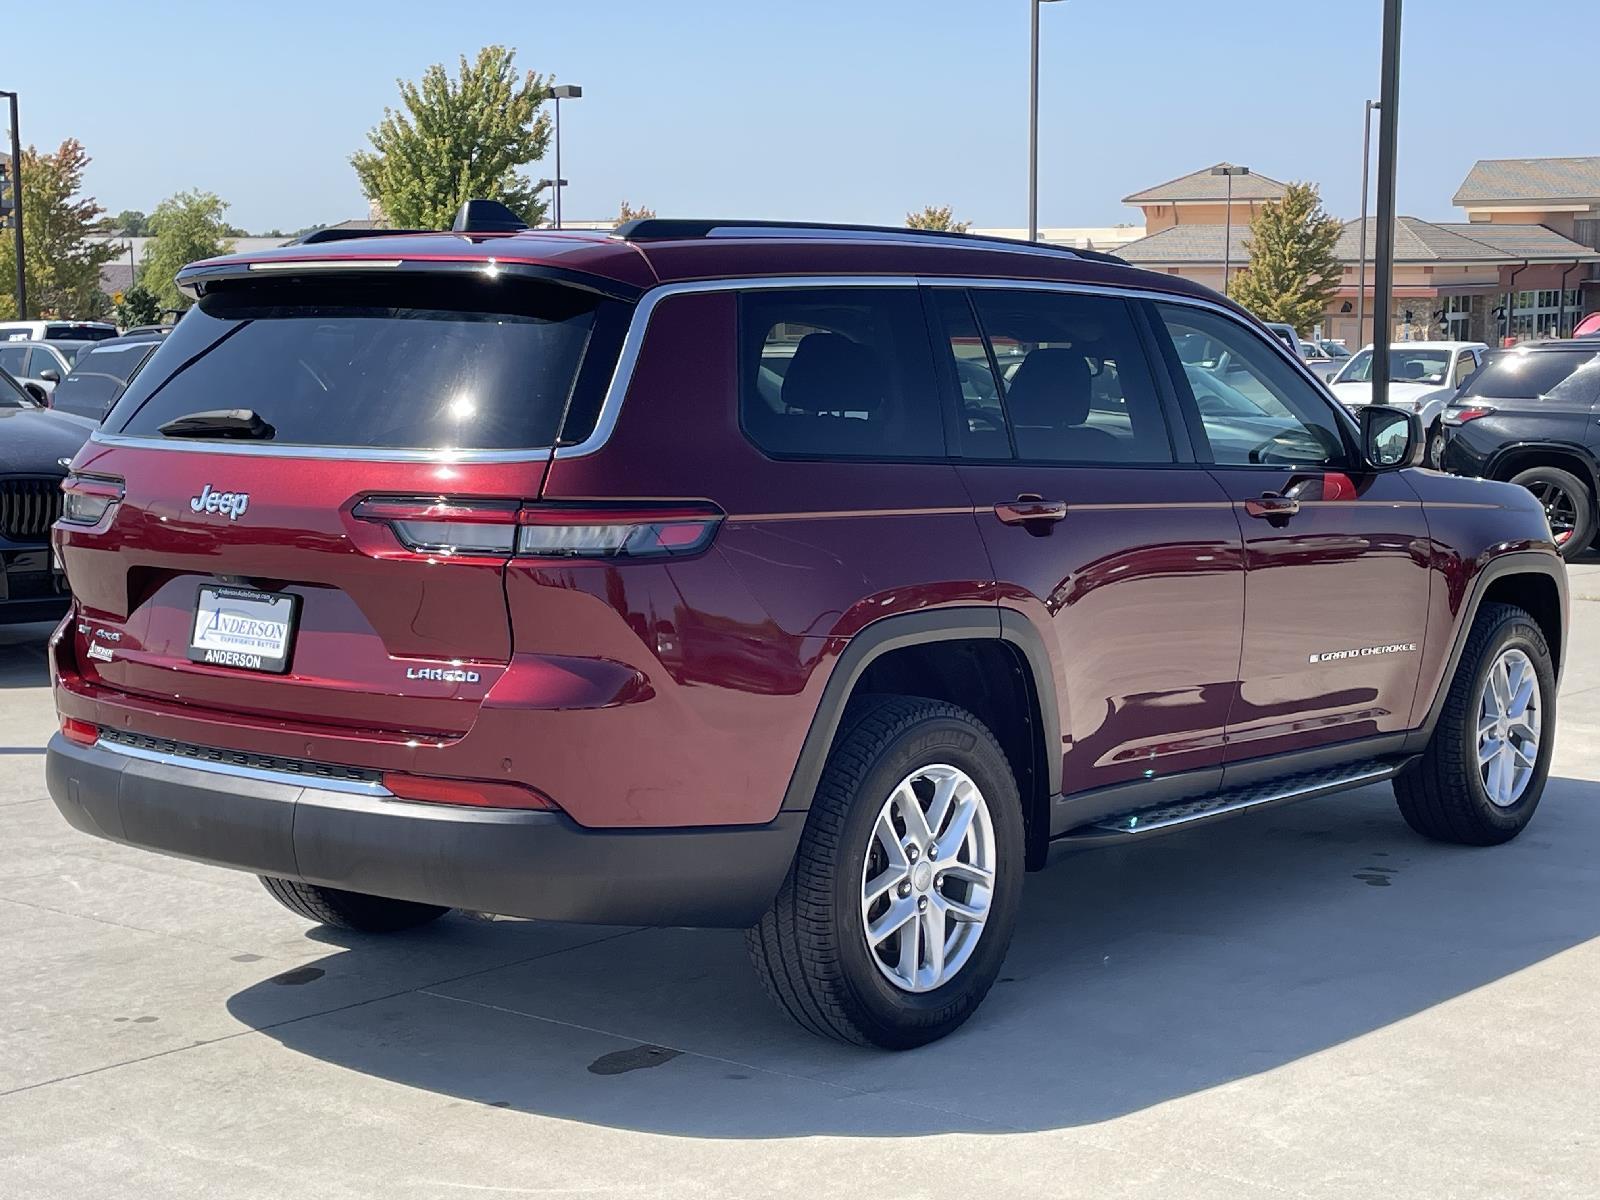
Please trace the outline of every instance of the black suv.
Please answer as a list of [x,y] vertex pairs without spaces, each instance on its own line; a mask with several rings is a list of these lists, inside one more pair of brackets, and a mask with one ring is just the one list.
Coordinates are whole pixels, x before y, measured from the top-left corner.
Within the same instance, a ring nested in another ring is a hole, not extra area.
[[1597,523],[1596,499],[1600,485],[1600,340],[1572,340],[1532,343],[1492,353],[1448,405],[1442,418],[1448,434],[1440,465],[1451,473],[1513,482],[1527,487],[1543,504],[1554,539],[1565,558],[1572,558],[1592,543]]

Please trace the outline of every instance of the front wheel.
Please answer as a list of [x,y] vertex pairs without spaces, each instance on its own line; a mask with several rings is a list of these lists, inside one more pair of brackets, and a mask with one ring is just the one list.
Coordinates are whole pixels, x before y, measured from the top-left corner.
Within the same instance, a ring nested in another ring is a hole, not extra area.
[[904,1050],[936,1040],[961,1025],[983,1000],[999,971],[1011,938],[1020,901],[1024,851],[1022,812],[1010,763],[991,732],[971,713],[948,703],[912,697],[874,697],[850,713],[825,766],[794,863],[771,909],[747,935],[748,949],[770,995],[801,1025],[823,1036],[862,1045]]
[[1528,489],[1542,505],[1554,540],[1563,558],[1570,559],[1587,548],[1594,536],[1594,496],[1589,487],[1575,475],[1556,467],[1539,466],[1518,473],[1509,481]]
[[1541,629],[1527,612],[1510,604],[1486,604],[1477,614],[1431,739],[1421,757],[1395,778],[1394,787],[1401,813],[1414,830],[1434,840],[1480,846],[1498,844],[1516,837],[1529,822],[1539,802],[1549,770],[1555,724],[1555,683],[1552,657]]
[[1426,466],[1436,470],[1442,469],[1442,462],[1446,438],[1441,419],[1436,419],[1428,429],[1426,445]]

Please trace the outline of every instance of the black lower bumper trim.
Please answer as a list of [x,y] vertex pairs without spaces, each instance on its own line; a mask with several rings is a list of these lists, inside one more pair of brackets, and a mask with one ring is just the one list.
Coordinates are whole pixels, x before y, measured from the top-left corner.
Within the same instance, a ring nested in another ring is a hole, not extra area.
[[781,813],[770,825],[619,830],[585,829],[562,813],[460,808],[345,793],[297,783],[243,778],[184,764],[168,764],[69,742],[58,733],[47,748],[48,791],[69,823],[85,832],[129,845],[227,867],[370,894],[511,916],[586,923],[746,928],[765,912],[789,867],[805,820],[804,813]]

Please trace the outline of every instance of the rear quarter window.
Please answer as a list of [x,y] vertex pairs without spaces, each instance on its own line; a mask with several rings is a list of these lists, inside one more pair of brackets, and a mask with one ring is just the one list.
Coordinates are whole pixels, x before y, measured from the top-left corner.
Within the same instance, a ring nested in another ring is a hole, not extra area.
[[167,338],[119,401],[106,426],[126,435],[159,437],[162,424],[187,415],[219,409],[251,409],[273,428],[272,444],[361,448],[494,450],[531,449],[582,440],[592,429],[630,307],[577,288],[512,281],[494,283],[431,278],[352,284],[282,282],[218,290],[202,298]]
[[940,404],[920,297],[912,287],[745,291],[740,298],[740,419],[748,438],[774,457],[909,459],[943,457],[945,444]]

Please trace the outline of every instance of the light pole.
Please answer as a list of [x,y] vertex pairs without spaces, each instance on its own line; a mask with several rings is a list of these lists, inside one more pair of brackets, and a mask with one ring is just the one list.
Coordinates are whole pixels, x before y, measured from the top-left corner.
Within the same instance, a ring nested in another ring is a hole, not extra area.
[[1250,168],[1228,164],[1221,164],[1210,169],[1213,176],[1222,176],[1226,178],[1226,187],[1223,295],[1227,294],[1231,271],[1232,180],[1235,176],[1246,176],[1250,174]]
[[1360,233],[1360,243],[1358,277],[1358,316],[1357,341],[1358,347],[1365,335],[1365,323],[1366,289],[1365,275],[1367,256],[1367,238],[1371,125],[1373,109],[1381,107],[1379,102],[1369,99],[1365,103]]
[[555,177],[556,183],[554,189],[554,227],[559,230],[562,225],[562,188],[565,182],[561,174],[560,103],[561,99],[575,99],[583,97],[582,87],[577,85],[557,85],[550,90],[554,103]]
[[535,189],[536,194],[549,188],[552,194],[552,209],[558,201],[558,192],[568,183],[565,179],[557,180],[542,178],[537,181]]
[[1396,181],[1397,131],[1400,41],[1402,16],[1401,0],[1384,0],[1382,35],[1376,231],[1374,317],[1371,404],[1382,405],[1388,402],[1390,366],[1390,329],[1392,300]]
[[28,319],[24,255],[22,166],[18,114],[18,95],[14,92],[0,91],[0,96],[6,97],[9,102],[11,152],[10,183],[12,205],[11,212],[15,257],[15,298],[18,320]]
[[1031,26],[1030,53],[1029,136],[1029,162],[1028,241],[1038,241],[1038,128],[1039,64],[1039,21],[1040,5],[1058,0],[1030,0]]

